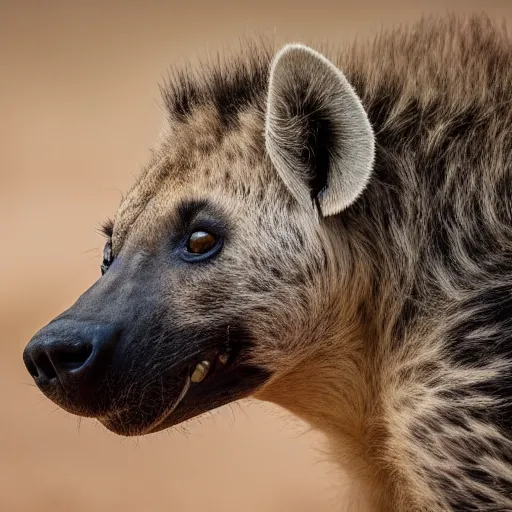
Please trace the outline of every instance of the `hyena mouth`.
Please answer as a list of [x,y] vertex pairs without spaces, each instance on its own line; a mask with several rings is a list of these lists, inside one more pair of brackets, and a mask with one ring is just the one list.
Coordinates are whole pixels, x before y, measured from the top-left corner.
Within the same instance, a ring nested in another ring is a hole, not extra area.
[[[113,410],[97,419],[106,427],[114,433],[126,436],[133,436],[151,434],[173,426],[234,401],[249,396],[269,378],[268,373],[260,367],[251,364],[247,359],[245,350],[241,346],[225,348],[204,352],[192,357],[180,364],[181,369],[178,376],[175,369],[172,387],[165,392],[169,400],[157,406],[149,406],[151,400],[147,400],[148,408],[137,406],[133,403],[120,409]],[[153,389],[155,395],[161,392],[157,389]]]
[[212,378],[220,372],[227,369],[236,357],[238,350],[229,349],[229,350],[223,352],[217,351],[210,357],[202,360],[195,365],[190,376],[190,381],[195,384],[198,384],[202,382],[208,377]]
[[214,352],[195,360],[188,366],[189,370],[182,382],[182,387],[176,398],[159,419],[146,429],[144,433],[154,433],[188,420],[194,417],[240,399],[250,396],[267,381],[270,376],[268,371],[259,366],[253,364],[248,360],[244,349],[241,347],[230,352],[220,351]]
[[191,387],[200,385],[207,386],[209,381],[219,376],[222,372],[227,371],[235,359],[238,351],[230,350],[222,352],[218,351],[211,354],[207,358],[203,358],[195,364],[191,364],[191,369],[185,376],[183,387],[177,398],[173,401],[168,409],[155,422],[141,433],[146,434],[156,432],[161,429],[161,425],[165,424],[170,417],[186,396]]

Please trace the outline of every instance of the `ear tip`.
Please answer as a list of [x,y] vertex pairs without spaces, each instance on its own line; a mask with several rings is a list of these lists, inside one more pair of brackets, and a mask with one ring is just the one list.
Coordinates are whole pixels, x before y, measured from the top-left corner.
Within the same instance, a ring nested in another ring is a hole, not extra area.
[[294,42],[292,43],[288,43],[283,46],[278,50],[274,56],[274,62],[278,61],[285,57],[301,54],[303,55],[312,56],[318,57],[320,54],[307,45],[299,42]]
[[269,90],[271,90],[274,82],[279,83],[279,77],[282,78],[285,71],[296,67],[297,56],[304,54],[304,50],[305,46],[300,43],[287,43],[274,54],[270,67],[270,75],[269,82],[270,80]]
[[285,44],[281,47],[281,52],[290,51],[310,51],[313,49],[311,48],[305,44],[300,42],[290,42]]
[[279,68],[289,69],[297,67],[321,70],[321,69],[328,70],[333,74],[337,75],[342,72],[324,55],[306,44],[294,42],[285,44],[273,57],[271,67],[270,74],[272,75],[275,70]]

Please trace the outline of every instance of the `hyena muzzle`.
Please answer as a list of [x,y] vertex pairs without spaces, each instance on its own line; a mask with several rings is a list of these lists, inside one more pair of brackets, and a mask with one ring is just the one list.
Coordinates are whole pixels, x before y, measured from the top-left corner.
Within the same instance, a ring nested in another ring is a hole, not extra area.
[[125,436],[156,432],[243,397],[253,396],[279,404],[327,434],[335,460],[344,466],[363,493],[353,501],[379,511],[512,510],[512,44],[507,32],[482,17],[422,21],[412,29],[382,34],[371,44],[357,45],[328,58],[306,46],[293,43],[276,52],[259,47],[225,64],[202,68],[201,74],[177,74],[163,89],[168,119],[147,167],[104,230],[107,237],[100,279],[67,310],[36,334],[23,352],[26,367],[44,394],[70,413],[96,418],[109,429]]

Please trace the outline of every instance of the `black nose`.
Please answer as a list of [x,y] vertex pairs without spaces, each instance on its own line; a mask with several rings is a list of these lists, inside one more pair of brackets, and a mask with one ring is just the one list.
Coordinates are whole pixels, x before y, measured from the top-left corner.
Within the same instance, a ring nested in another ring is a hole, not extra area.
[[27,369],[39,387],[46,393],[65,393],[70,388],[75,390],[79,387],[86,386],[92,391],[112,359],[112,352],[119,335],[119,330],[110,325],[86,322],[81,322],[65,319],[60,319],[48,325],[35,335],[24,350],[23,357]]

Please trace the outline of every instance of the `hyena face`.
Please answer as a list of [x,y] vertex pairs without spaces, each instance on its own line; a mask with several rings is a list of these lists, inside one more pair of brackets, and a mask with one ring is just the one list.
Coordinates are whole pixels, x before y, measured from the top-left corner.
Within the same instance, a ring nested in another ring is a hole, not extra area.
[[289,45],[276,55],[268,68],[268,77],[251,102],[237,111],[229,127],[216,107],[207,103],[195,105],[184,119],[172,119],[157,148],[151,166],[123,202],[112,225],[105,227],[108,238],[103,261],[104,275],[69,309],[37,333],[24,352],[25,364],[42,392],[71,413],[98,418],[106,427],[125,436],[154,432],[253,393],[273,379],[290,371],[334,325],[332,302],[336,300],[332,283],[340,271],[326,217],[338,213],[352,203],[365,187],[373,161],[373,134],[361,103],[341,72],[322,56],[304,46]]

